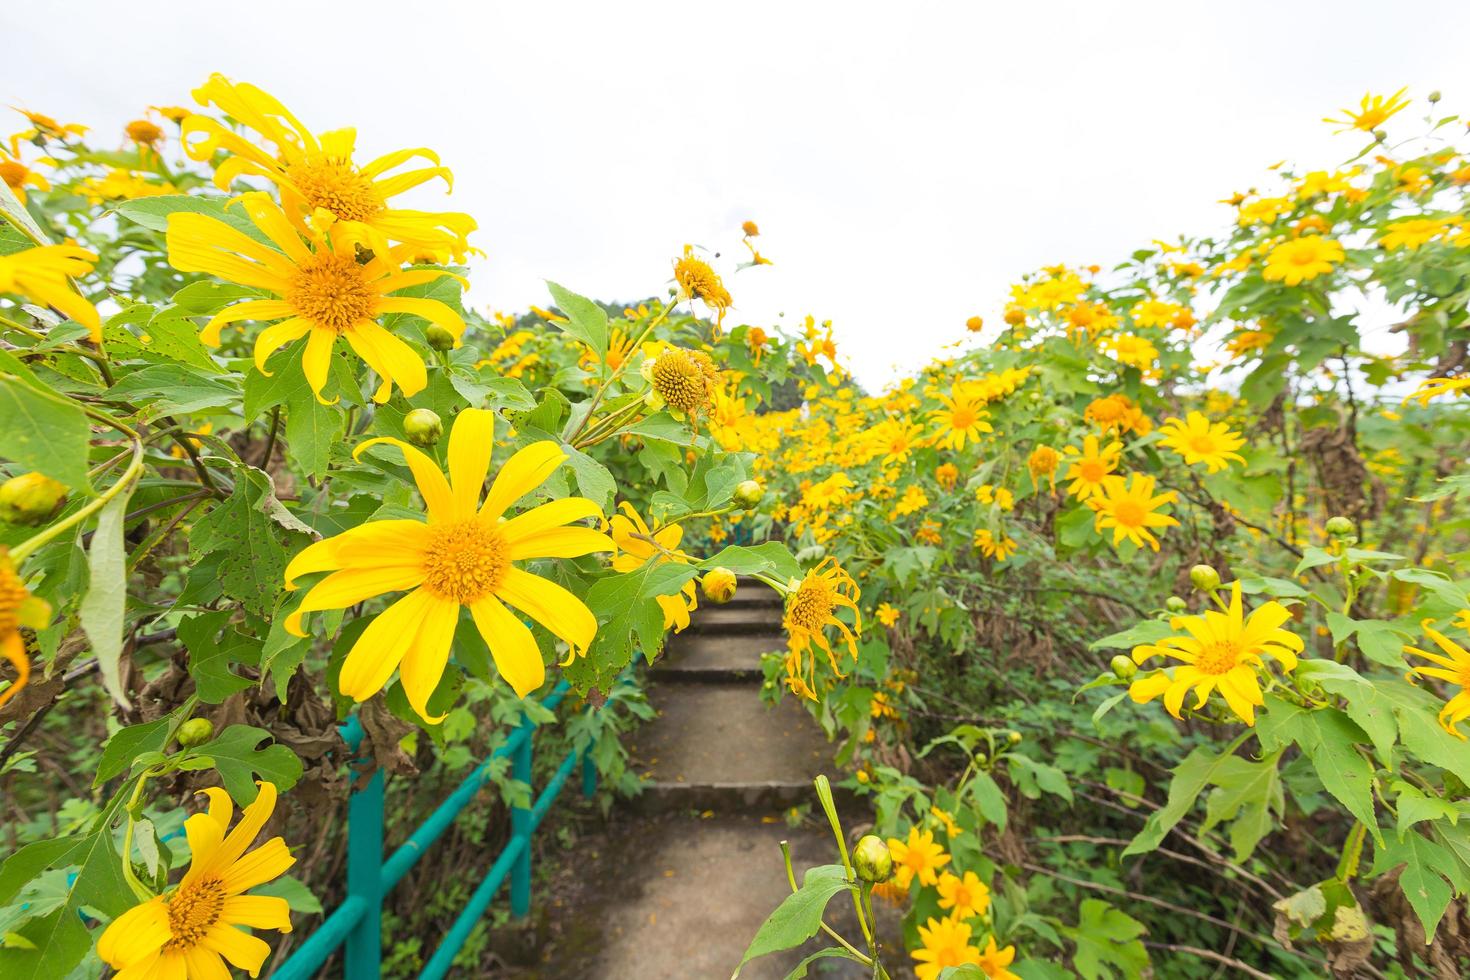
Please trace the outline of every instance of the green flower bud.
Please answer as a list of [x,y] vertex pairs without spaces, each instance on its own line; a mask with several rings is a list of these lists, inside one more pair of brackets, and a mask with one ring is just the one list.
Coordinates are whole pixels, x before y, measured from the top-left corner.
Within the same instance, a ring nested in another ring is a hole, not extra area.
[[1213,591],[1220,586],[1221,580],[1218,572],[1211,566],[1203,564],[1197,564],[1191,568],[1189,575],[1191,584],[1200,591]]
[[723,604],[728,602],[735,596],[737,585],[735,573],[723,567],[718,567],[705,573],[701,580],[701,587],[704,594],[709,600],[717,604]]
[[1011,745],[1017,745],[1024,739],[1020,732],[1014,730],[1010,730],[1005,733],[1006,742]]
[[65,485],[38,472],[29,472],[9,479],[0,485],[0,520],[14,524],[34,525],[44,522],[59,510],[65,500],[67,492]]
[[758,481],[752,480],[746,480],[738,484],[733,493],[733,499],[736,505],[746,511],[752,510],[758,506],[764,495],[764,489]]
[[1382,129],[1378,129],[1371,131],[1376,143],[1382,143],[1386,141],[1387,135],[1386,131]]
[[860,839],[853,851],[853,862],[858,877],[863,881],[871,883],[880,883],[886,881],[893,873],[893,860],[886,843],[875,835],[867,835]]
[[196,717],[186,721],[181,725],[176,738],[182,747],[190,747],[202,744],[210,740],[214,733],[214,725],[209,719]]
[[1355,524],[1351,519],[1340,515],[1329,518],[1326,523],[1325,528],[1328,534],[1334,537],[1343,537],[1354,534],[1356,530]]
[[1184,599],[1178,596],[1169,596],[1165,603],[1165,608],[1172,613],[1181,613],[1187,610],[1187,605]]
[[442,436],[443,426],[440,416],[430,409],[413,409],[404,419],[404,428],[409,442],[421,447],[430,447],[436,444]]
[[1128,680],[1137,674],[1138,667],[1128,655],[1119,654],[1110,659],[1110,667],[1114,675],[1119,679]]
[[453,333],[444,327],[437,324],[431,324],[426,331],[426,340],[429,346],[436,351],[445,352],[454,349],[457,343],[456,339]]
[[1441,100],[1442,96],[1440,90],[1434,90],[1428,94],[1427,99],[1430,104],[1436,104]]

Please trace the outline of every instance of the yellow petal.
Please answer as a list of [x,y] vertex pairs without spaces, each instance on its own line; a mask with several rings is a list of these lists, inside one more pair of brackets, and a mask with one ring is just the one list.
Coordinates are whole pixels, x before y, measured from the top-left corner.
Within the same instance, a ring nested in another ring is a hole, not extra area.
[[459,603],[443,599],[437,599],[429,605],[413,640],[400,665],[400,681],[411,705],[420,716],[432,725],[442,721],[445,716],[430,714],[427,705],[430,698],[443,676],[458,619]]
[[117,917],[104,931],[97,944],[97,955],[117,970],[136,963],[158,952],[172,936],[168,922],[166,906],[160,896],[132,908]]
[[393,445],[401,451],[425,502],[430,521],[436,523],[447,523],[453,520],[454,509],[453,498],[448,481],[436,463],[428,456],[407,442],[392,437],[378,437],[364,441],[354,449],[354,458],[359,458],[366,449],[379,444]]
[[475,516],[481,493],[489,469],[494,439],[495,413],[483,409],[467,408],[456,417],[451,431],[447,457],[456,520],[467,520]]
[[236,967],[247,971],[252,978],[257,977],[262,966],[270,953],[270,947],[262,940],[252,936],[235,927],[217,921],[205,935],[202,944],[205,948],[218,953]]
[[525,613],[570,645],[574,653],[584,651],[595,636],[597,625],[596,619],[582,601],[560,585],[511,566],[495,591],[497,597]]
[[477,627],[489,647],[498,671],[519,697],[523,697],[542,686],[545,680],[546,671],[540,650],[531,631],[494,596],[486,596],[471,606],[471,612]]
[[244,855],[224,870],[221,879],[226,895],[236,895],[280,876],[294,864],[296,859],[291,855],[282,838],[276,837],[267,841],[259,847]]
[[419,588],[398,600],[375,618],[364,631],[344,660],[338,679],[338,687],[342,694],[360,702],[382,690],[407,652],[431,604],[440,601],[425,589]]
[[417,588],[424,580],[423,567],[419,563],[386,567],[350,568],[334,572],[312,587],[300,604],[288,617],[286,623],[287,631],[298,636],[306,635],[301,626],[302,618],[309,612],[344,608],[377,596]]
[[289,906],[285,899],[273,896],[255,895],[235,895],[225,899],[221,909],[221,920],[258,929],[269,929],[285,932],[292,931]]
[[512,503],[541,485],[568,457],[558,444],[548,439],[532,444],[518,451],[502,466],[493,483],[480,512],[481,517],[491,521],[497,520]]

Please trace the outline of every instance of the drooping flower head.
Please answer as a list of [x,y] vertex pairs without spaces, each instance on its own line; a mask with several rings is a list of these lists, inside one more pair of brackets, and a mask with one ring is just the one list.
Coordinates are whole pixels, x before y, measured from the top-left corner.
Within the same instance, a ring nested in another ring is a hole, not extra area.
[[915,973],[918,980],[936,980],[947,967],[979,963],[979,949],[971,943],[971,926],[950,917],[937,919],[930,917],[925,925],[917,926],[921,945],[910,954],[916,960]]
[[69,137],[84,135],[88,130],[87,126],[75,123],[62,124],[53,117],[31,110],[12,107],[26,118],[30,128],[14,134],[9,139],[11,156],[19,157],[19,143],[28,142],[42,146],[48,141],[68,142]]
[[91,272],[98,258],[96,254],[73,245],[46,245],[26,249],[7,255],[0,255],[0,293],[19,294],[40,305],[53,307],[88,328],[92,342],[101,343],[102,331],[100,316],[94,306],[74,290],[68,280],[85,276]]
[[[811,570],[800,581],[794,579],[786,600],[783,625],[788,635],[787,682],[791,689],[808,697],[815,698],[815,649],[821,649],[834,672],[843,677],[838,657],[826,635],[827,627],[835,627],[846,646],[848,658],[857,660],[856,632],[861,632],[861,614],[857,605],[860,594],[857,583],[829,556]],[[843,607],[852,610],[855,620],[851,628],[835,614]]]
[[709,264],[695,255],[692,246],[686,244],[682,256],[674,261],[674,275],[681,299],[698,298],[717,314],[717,326],[722,325],[725,314],[733,302],[731,295],[720,277]]
[[1231,711],[1247,725],[1254,725],[1254,708],[1264,703],[1257,676],[1267,656],[1274,658],[1287,672],[1294,670],[1304,641],[1281,627],[1291,619],[1291,611],[1276,601],[1267,602],[1245,617],[1239,582],[1232,585],[1231,599],[1225,611],[1207,610],[1201,615],[1173,616],[1170,627],[1187,633],[1133,648],[1132,659],[1140,665],[1157,656],[1179,661],[1180,665],[1137,677],[1130,686],[1129,695],[1136,703],[1146,703],[1162,695],[1167,710],[1178,719],[1185,695],[1192,689],[1196,694],[1195,710],[1204,707],[1211,693],[1218,689]]
[[108,926],[97,943],[97,955],[117,971],[120,980],[213,980],[230,975],[224,961],[257,977],[270,951],[270,945],[240,928],[292,931],[287,901],[283,898],[244,893],[281,875],[296,862],[280,836],[246,853],[274,811],[278,792],[271,782],[261,782],[256,800],[243,808],[239,822],[230,830],[233,803],[227,792],[217,787],[202,791],[209,801],[208,811],[187,818],[184,828],[192,854],[190,867],[176,887],[123,913]]
[[[26,186],[42,191],[50,190],[50,183],[43,175],[23,162],[18,157],[12,158],[0,148],[0,178],[23,205],[26,201],[27,195]],[[43,159],[39,163],[50,162]]]
[[1181,455],[1188,466],[1203,462],[1209,473],[1215,473],[1228,468],[1230,461],[1244,463],[1244,458],[1234,451],[1244,446],[1245,440],[1222,422],[1212,423],[1202,412],[1190,411],[1185,420],[1170,416],[1161,427],[1161,444]]
[[[353,159],[356,130],[347,128],[316,135],[275,98],[253,85],[233,82],[217,73],[192,93],[201,106],[215,105],[238,124],[255,133],[272,148],[263,148],[213,118],[193,114],[181,122],[181,135],[189,157],[206,162],[220,151],[229,155],[215,171],[215,186],[227,191],[237,177],[258,175],[277,186],[289,220],[305,235],[307,218],[321,208],[342,222],[347,240],[362,243],[381,256],[395,242],[453,256],[456,262],[465,261],[468,235],[477,225],[469,215],[394,209],[388,203],[392,197],[437,178],[452,188],[452,175],[433,151],[425,148],[398,150],[359,166]],[[431,165],[392,174],[415,158]]]
[[502,466],[481,503],[494,440],[494,412],[467,408],[456,417],[448,444],[448,479],[431,458],[406,442],[389,438],[368,439],[355,449],[356,457],[372,446],[387,444],[401,450],[426,506],[427,522],[405,519],[372,521],[306,547],[287,567],[284,579],[289,590],[301,576],[324,571],[332,572],[313,587],[286,621],[287,631],[302,637],[302,618],[313,611],[345,608],[386,593],[407,592],[372,621],[346,656],[340,671],[339,689],[359,702],[382,690],[396,669],[411,706],[430,721],[427,704],[444,672],[461,607],[468,608],[504,679],[522,698],[545,682],[545,668],[535,636],[507,604],[523,612],[570,646],[569,659],[584,652],[596,634],[596,618],[581,600],[562,586],[519,568],[517,562],[540,558],[571,558],[615,549],[605,533],[571,523],[603,514],[595,502],[574,496],[542,504],[502,522],[501,518],[512,504],[544,483],[568,456],[554,441],[541,441],[520,449]]
[[[1416,675],[1435,678],[1459,687],[1459,691],[1449,698],[1438,716],[1439,723],[1446,732],[1463,740],[1468,737],[1457,727],[1459,723],[1470,717],[1470,651],[1432,627],[1433,620],[1426,619],[1420,624],[1426,635],[1436,643],[1442,653],[1436,653],[1405,645],[1404,650],[1428,660],[1437,666],[1414,666],[1411,671]],[[1463,628],[1470,626],[1463,611],[1455,623]]]
[[1027,466],[1038,489],[1043,476],[1050,481],[1051,489],[1055,489],[1056,475],[1061,458],[1060,454],[1052,447],[1045,445],[1037,445],[1028,457]]
[[188,211],[170,214],[166,234],[169,261],[177,270],[210,274],[227,281],[269,291],[277,298],[241,301],[216,314],[202,330],[201,341],[218,346],[223,326],[243,320],[278,321],[258,334],[254,347],[255,366],[264,374],[269,356],[283,345],[307,338],[301,355],[304,374],[320,401],[328,378],[333,346],[341,337],[382,379],[373,400],[386,403],[394,383],[409,397],[427,386],[427,372],[422,357],[377,321],[386,313],[416,315],[445,328],[458,339],[465,327],[462,317],[440,300],[389,294],[453,274],[440,269],[400,269],[394,256],[406,246],[361,261],[354,243],[329,216],[319,212],[324,229],[310,228],[305,240],[275,202],[263,192],[250,192],[239,198],[252,222],[277,247],[271,248],[213,217]]
[[1094,528],[1100,532],[1112,528],[1114,547],[1126,539],[1141,547],[1146,544],[1154,550],[1159,550],[1159,542],[1150,529],[1179,525],[1175,518],[1158,512],[1160,507],[1178,500],[1174,490],[1158,495],[1153,494],[1156,482],[1154,476],[1133,473],[1130,482],[1119,476],[1105,477],[1102,492],[1086,502],[1096,513]]
[[[630,502],[624,500],[619,506],[620,513],[612,517],[609,522],[612,541],[619,548],[612,562],[613,570],[624,573],[633,571],[651,561],[656,565],[668,562],[689,563],[689,556],[678,549],[684,531],[679,524],[669,524],[653,533]],[[680,632],[690,624],[690,612],[697,607],[696,582],[692,577],[677,594],[654,597],[664,613],[664,628]]]

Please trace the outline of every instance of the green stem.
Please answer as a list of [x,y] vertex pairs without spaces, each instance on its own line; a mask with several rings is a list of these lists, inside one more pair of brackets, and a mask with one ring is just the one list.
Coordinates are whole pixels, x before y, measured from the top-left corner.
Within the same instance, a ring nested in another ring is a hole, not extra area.
[[126,807],[127,821],[122,847],[122,856],[121,868],[124,878],[140,902],[147,902],[155,897],[155,893],[137,877],[132,865],[132,844],[136,820],[135,812],[139,805],[144,787],[152,774],[152,770],[145,770],[140,776]]

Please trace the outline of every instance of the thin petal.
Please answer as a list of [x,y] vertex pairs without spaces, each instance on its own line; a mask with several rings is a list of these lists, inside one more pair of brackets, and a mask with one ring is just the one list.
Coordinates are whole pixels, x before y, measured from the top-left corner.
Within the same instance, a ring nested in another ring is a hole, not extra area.
[[494,438],[495,413],[484,409],[466,408],[456,417],[451,432],[448,449],[448,465],[456,520],[467,520],[474,517],[490,464]]
[[410,647],[430,604],[438,600],[425,589],[419,588],[398,600],[375,618],[363,632],[343,662],[338,680],[338,687],[342,694],[360,702],[383,689]]
[[421,718],[432,724],[438,724],[446,716],[430,714],[427,705],[444,674],[458,621],[459,603],[445,599],[437,599],[429,605],[413,640],[400,665],[400,681],[411,705]]
[[541,485],[568,457],[558,444],[548,439],[531,444],[518,451],[502,466],[493,483],[480,512],[481,517],[491,521],[497,520],[512,503]]
[[471,612],[477,627],[489,647],[498,671],[519,697],[523,697],[542,686],[545,680],[546,672],[540,649],[531,631],[494,596],[486,596],[471,606]]
[[270,929],[289,933],[292,928],[288,903],[284,898],[260,895],[236,895],[224,899],[220,918],[233,923],[259,929]]
[[511,561],[536,558],[574,558],[594,553],[614,551],[616,547],[612,539],[602,532],[587,527],[558,527],[535,533],[509,544],[507,553]]
[[[549,502],[530,509],[500,526],[500,531],[506,542],[512,544],[543,531],[590,517],[602,517],[602,510],[596,503],[585,498],[571,497]],[[614,516],[613,521],[626,523],[625,519]]]
[[354,458],[359,458],[366,449],[379,444],[388,444],[397,447],[402,453],[425,503],[430,521],[434,523],[447,523],[452,521],[454,512],[453,498],[448,480],[433,459],[405,441],[389,437],[376,437],[359,444],[354,451]]
[[235,927],[217,922],[204,937],[202,944],[205,948],[220,954],[233,965],[248,972],[251,977],[256,977],[271,951],[269,945],[259,938],[254,937]]
[[226,894],[237,896],[251,888],[277,878],[292,866],[296,860],[290,853],[282,838],[277,837],[269,840],[257,848],[244,855],[225,870],[221,878]]
[[595,635],[597,626],[596,618],[580,599],[560,585],[512,566],[507,569],[503,580],[496,590],[496,596],[530,616],[551,632],[569,644],[574,652],[585,651]]
[[350,568],[334,572],[310,589],[301,603],[288,617],[285,624],[287,631],[297,636],[305,636],[301,621],[307,613],[316,611],[342,609],[377,596],[416,588],[425,580],[422,564],[406,564],[384,567]]

